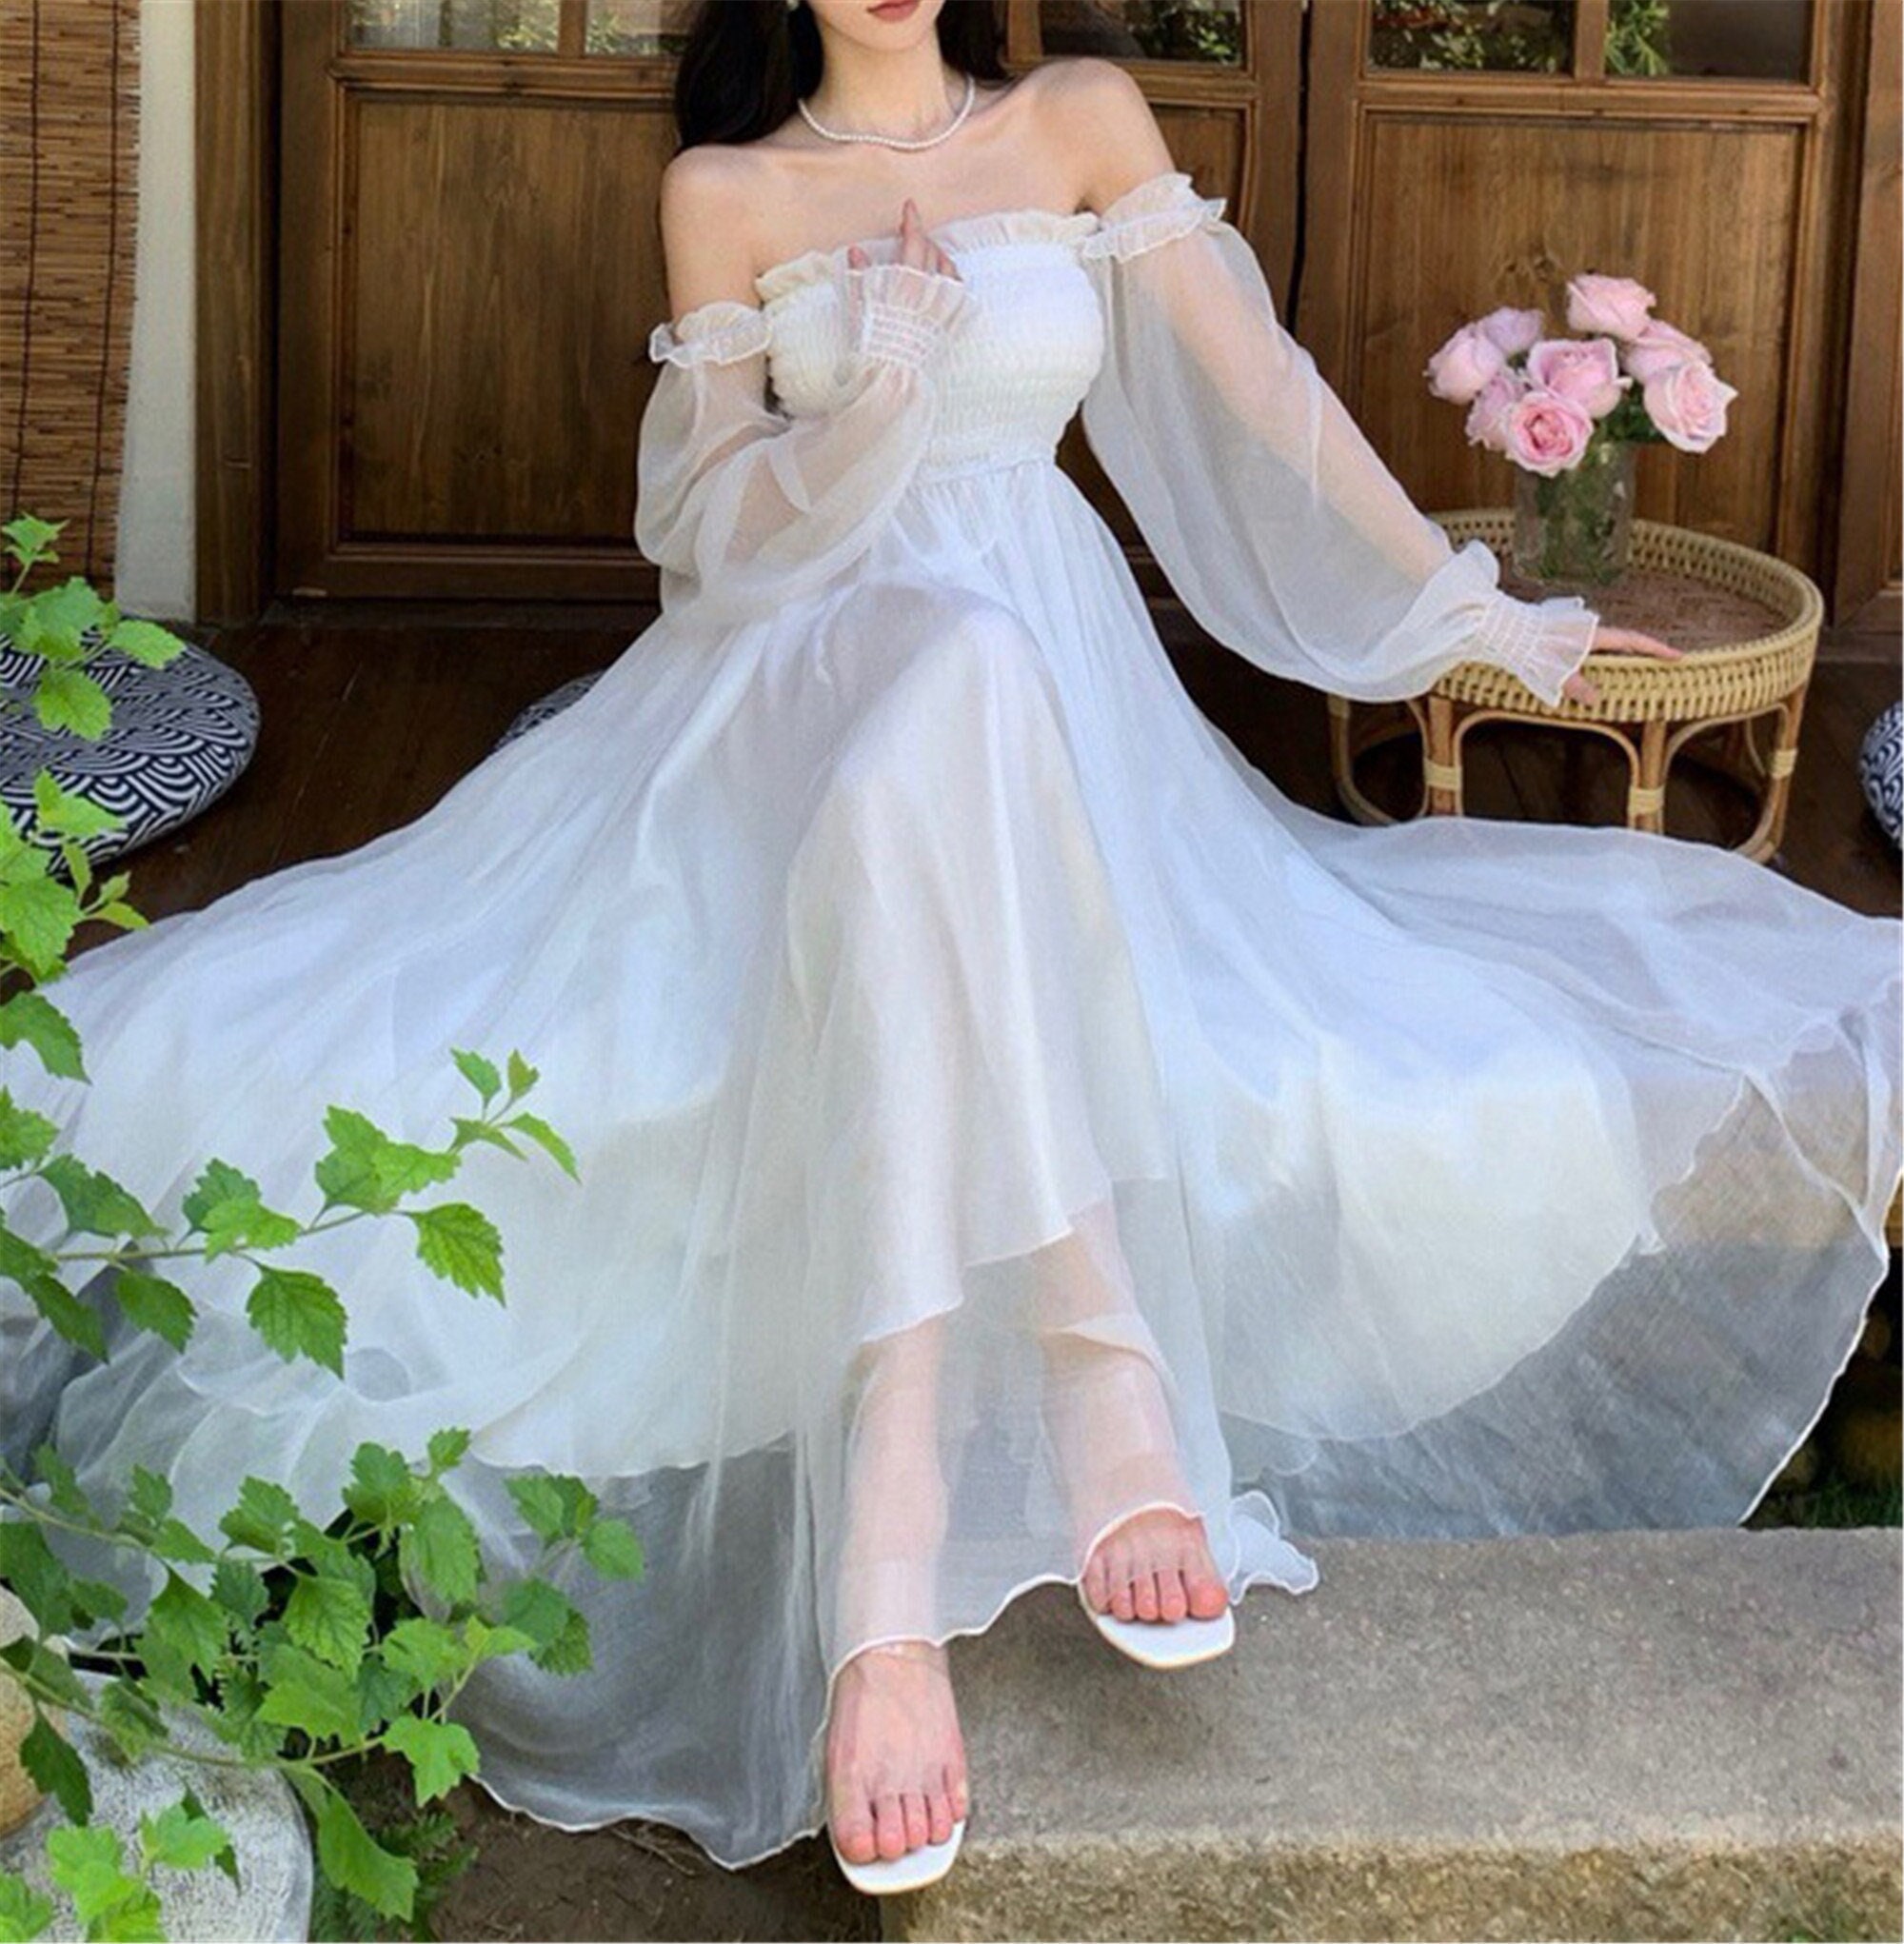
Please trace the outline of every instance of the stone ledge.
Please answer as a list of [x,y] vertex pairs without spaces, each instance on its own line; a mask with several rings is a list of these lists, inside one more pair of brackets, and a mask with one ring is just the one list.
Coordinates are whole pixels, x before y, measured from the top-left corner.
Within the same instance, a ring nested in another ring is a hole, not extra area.
[[880,1905],[888,1938],[1895,1937],[1902,1934],[1899,1532],[1709,1529],[1453,1542],[1315,1541],[1322,1583],[1299,1599],[1259,1586],[1243,1600],[1234,1653],[1174,1676],[1123,1661],[1095,1636],[1067,1586],[1036,1587],[951,1652],[972,1776],[972,1816],[960,1860],[939,1885]]

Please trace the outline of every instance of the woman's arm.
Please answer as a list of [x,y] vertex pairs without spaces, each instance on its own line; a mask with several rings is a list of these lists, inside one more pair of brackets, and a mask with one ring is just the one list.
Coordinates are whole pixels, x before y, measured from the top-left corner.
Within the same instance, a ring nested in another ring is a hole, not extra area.
[[707,170],[675,172],[698,151],[688,150],[664,173],[662,215],[671,299],[687,307],[650,333],[649,355],[661,367],[638,434],[635,539],[642,553],[660,567],[662,605],[730,621],[751,619],[823,585],[865,549],[902,494],[922,452],[936,413],[938,360],[967,310],[968,291],[956,275],[928,266],[942,261],[909,213],[899,262],[846,263],[841,270],[852,336],[850,385],[838,407],[823,416],[794,418],[767,403],[766,354],[772,339],[772,317],[753,300],[751,255],[724,158]]
[[[1543,702],[1596,692],[1573,672],[1607,633],[1577,595],[1524,603],[1498,591],[1499,561],[1478,538],[1457,550],[1440,526],[1417,508],[1301,347],[1280,324],[1261,267],[1248,243],[1173,164],[1147,103],[1122,71],[1104,66],[1095,124],[1106,180],[1124,185],[1098,201],[1101,227],[1082,246],[1106,315],[1106,355],[1081,408],[1086,436],[1180,596],[1210,634],[1260,667],[1359,700],[1390,700],[1418,694],[1463,660],[1488,661],[1511,670]],[[1621,632],[1622,645],[1650,641]]]

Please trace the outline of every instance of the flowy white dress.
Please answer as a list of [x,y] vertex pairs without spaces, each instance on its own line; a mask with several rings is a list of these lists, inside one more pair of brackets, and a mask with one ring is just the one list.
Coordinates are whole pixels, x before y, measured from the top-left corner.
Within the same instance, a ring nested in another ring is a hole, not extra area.
[[[557,1675],[518,1655],[486,1663],[457,1700],[495,1797],[555,1825],[658,1817],[737,1867],[823,1827],[823,1738],[832,1675],[870,1640],[977,1632],[1029,1585],[1077,1577],[1095,1535],[1151,1502],[1200,1514],[1230,1593],[1317,1584],[1304,1536],[1452,1537],[1739,1521],[1817,1418],[1887,1264],[1882,1223],[1900,1157],[1900,933],[1714,845],[1626,830],[1440,819],[1364,829],[1294,804],[1205,720],[1178,681],[1116,538],[1053,456],[1073,413],[1189,610],[1223,645],[1262,667],[1359,699],[1406,697],[1465,659],[1492,660],[1553,701],[1598,620],[1577,597],[1515,601],[1480,542],[1457,548],[1407,498],[1290,333],[1225,206],[1171,169],[1097,211],[997,210],[939,225],[956,278],[899,262],[896,238],[798,255],[758,278],[759,305],[714,301],[653,329],[657,381],[640,428],[636,540],[662,571],[663,613],[570,707],[488,756],[423,816],[348,853],[301,863],[82,954],[53,994],[84,1033],[89,1083],[9,1060],[8,1085],[166,1217],[213,1153],[252,1174],[270,1206],[307,1210],[326,1107],[343,1102],[404,1140],[437,1142],[472,1098],[447,1049],[521,1050],[541,1073],[532,1104],[572,1145],[580,1177],[478,1153],[457,1183],[502,1229],[506,1301],[467,1299],[420,1263],[407,1223],[346,1224],[299,1250],[348,1305],[342,1374],[269,1351],[244,1317],[256,1265],[233,1252],[189,1274],[202,1321],[183,1352],[122,1327],[104,1363],[69,1355],[12,1286],[1,1293],[14,1439],[47,1435],[109,1500],[140,1462],[169,1479],[179,1514],[207,1533],[254,1471],[328,1518],[360,1438],[416,1455],[440,1426],[472,1434],[451,1483],[499,1574],[538,1551],[505,1480],[544,1467],[581,1474],[643,1539],[639,1580],[573,1574],[593,1665]],[[59,1213],[36,1184],[5,1210],[16,1231],[50,1243]]]

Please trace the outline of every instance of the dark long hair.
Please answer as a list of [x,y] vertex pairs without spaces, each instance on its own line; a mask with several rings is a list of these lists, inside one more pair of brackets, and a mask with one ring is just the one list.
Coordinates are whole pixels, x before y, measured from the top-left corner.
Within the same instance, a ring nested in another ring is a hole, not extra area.
[[[818,23],[806,5],[789,11],[783,0],[704,0],[694,16],[677,69],[673,103],[682,149],[705,142],[744,144],[768,133],[797,110],[797,102],[817,88],[824,66]],[[1001,53],[1002,32],[995,0],[945,0],[935,24],[941,52],[947,65],[981,81],[1008,79]]]

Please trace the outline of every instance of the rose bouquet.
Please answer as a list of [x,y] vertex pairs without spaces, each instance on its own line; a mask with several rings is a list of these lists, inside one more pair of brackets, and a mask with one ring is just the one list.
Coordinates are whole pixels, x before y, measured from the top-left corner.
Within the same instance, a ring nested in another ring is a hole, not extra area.
[[1633,496],[1633,450],[1637,444],[1664,442],[1694,454],[1709,449],[1726,430],[1726,407],[1738,392],[1716,374],[1707,347],[1651,312],[1656,294],[1631,279],[1583,273],[1567,284],[1567,327],[1586,337],[1549,337],[1540,309],[1504,307],[1460,327],[1431,356],[1424,373],[1434,395],[1468,407],[1467,438],[1510,459],[1517,471],[1514,561],[1517,570],[1547,585],[1581,586],[1607,583],[1625,569]]

